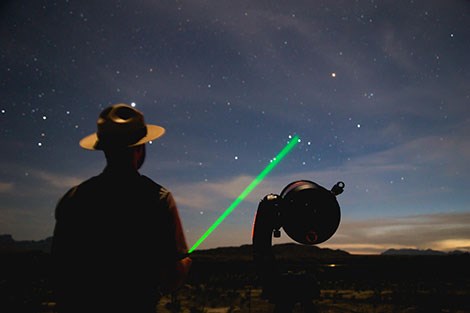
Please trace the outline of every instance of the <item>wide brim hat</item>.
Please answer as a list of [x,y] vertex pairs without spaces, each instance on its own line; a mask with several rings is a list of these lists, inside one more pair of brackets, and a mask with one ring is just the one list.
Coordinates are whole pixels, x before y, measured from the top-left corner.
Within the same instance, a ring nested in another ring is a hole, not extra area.
[[165,129],[159,125],[146,124],[142,113],[133,107],[126,104],[115,104],[103,110],[100,115],[97,122],[97,132],[83,138],[79,143],[82,148],[89,150],[99,150],[116,149],[137,146],[156,139],[160,137],[165,133]]

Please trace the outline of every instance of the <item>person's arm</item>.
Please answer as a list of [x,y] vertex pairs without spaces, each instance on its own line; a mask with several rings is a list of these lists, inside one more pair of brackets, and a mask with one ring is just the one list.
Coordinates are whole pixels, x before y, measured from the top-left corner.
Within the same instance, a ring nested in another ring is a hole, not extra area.
[[67,215],[70,204],[70,200],[77,188],[72,188],[60,199],[55,209],[55,224],[53,232],[51,251],[51,281],[58,308],[62,308],[66,303],[68,294],[66,290],[70,279],[70,272],[64,264],[67,264],[67,260],[69,259],[70,244],[68,219]]
[[56,206],[55,211],[55,223],[53,233],[52,243],[51,250],[52,259],[55,265],[60,265],[63,259],[67,257],[67,252],[70,248],[69,246],[70,242],[69,238],[69,227],[68,222],[69,218],[67,217],[68,211],[70,207],[71,200],[74,195],[76,191],[76,186],[67,192],[59,201]]
[[179,256],[183,256],[187,255],[188,249],[181,221],[175,201],[170,192],[167,198],[167,202],[170,212],[172,231],[172,235],[174,239],[174,248],[176,259],[170,271],[165,274],[165,289],[173,291],[181,287],[187,279],[192,262],[191,258],[185,257],[181,259]]

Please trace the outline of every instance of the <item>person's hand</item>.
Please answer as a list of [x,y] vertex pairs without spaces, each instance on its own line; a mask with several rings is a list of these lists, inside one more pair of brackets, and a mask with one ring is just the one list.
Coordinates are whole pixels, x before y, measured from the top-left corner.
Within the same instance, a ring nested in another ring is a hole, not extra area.
[[[171,277],[167,276],[167,282],[164,287],[164,289],[170,292],[174,291],[183,286],[189,274],[189,271],[191,267],[192,262],[192,258],[186,257],[185,258],[178,260],[175,265],[175,270],[173,274]],[[170,273],[166,273],[167,275]]]
[[178,262],[177,267],[177,271],[182,279],[183,281],[187,279],[192,263],[192,259],[190,257],[186,257]]

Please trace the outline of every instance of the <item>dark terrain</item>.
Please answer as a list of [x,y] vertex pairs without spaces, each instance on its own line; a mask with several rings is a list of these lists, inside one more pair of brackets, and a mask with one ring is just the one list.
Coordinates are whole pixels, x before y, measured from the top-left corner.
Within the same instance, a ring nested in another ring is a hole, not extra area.
[[[321,290],[320,297],[315,300],[319,312],[408,312],[470,312],[470,255],[466,253],[424,253],[389,251],[383,255],[352,255],[340,250],[321,249],[314,246],[303,246],[295,244],[274,245],[275,256],[283,272],[306,272],[316,276]],[[187,284],[179,291],[171,295],[163,295],[159,305],[159,312],[273,312],[273,306],[262,295],[262,289],[252,259],[252,246],[245,246],[197,251],[192,254],[193,266]],[[54,297],[51,291],[49,278],[50,264],[50,238],[43,241],[14,242],[11,237],[0,236],[0,312],[54,312]],[[301,307],[296,307],[294,312],[302,312]]]

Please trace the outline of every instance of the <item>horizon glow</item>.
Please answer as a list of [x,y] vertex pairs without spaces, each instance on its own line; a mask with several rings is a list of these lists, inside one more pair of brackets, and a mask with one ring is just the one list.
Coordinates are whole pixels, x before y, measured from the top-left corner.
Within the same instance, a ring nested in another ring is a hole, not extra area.
[[232,203],[212,225],[208,229],[196,242],[193,246],[189,249],[188,254],[192,253],[223,221],[227,217],[231,214],[236,207],[249,195],[266,176],[270,173],[289,152],[301,141],[298,135],[295,135],[286,145],[270,162],[258,176],[252,181]]

